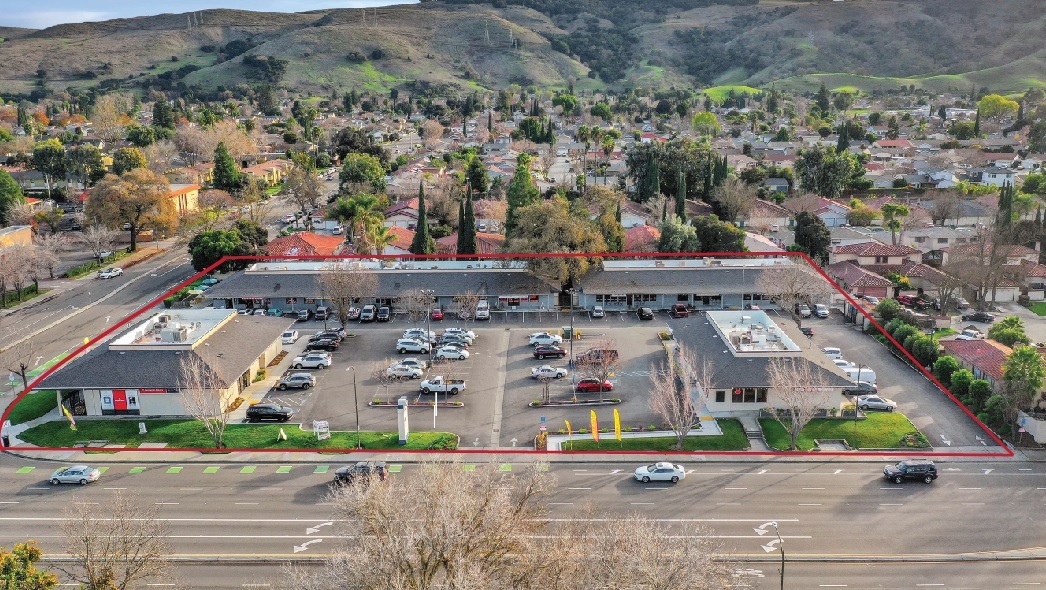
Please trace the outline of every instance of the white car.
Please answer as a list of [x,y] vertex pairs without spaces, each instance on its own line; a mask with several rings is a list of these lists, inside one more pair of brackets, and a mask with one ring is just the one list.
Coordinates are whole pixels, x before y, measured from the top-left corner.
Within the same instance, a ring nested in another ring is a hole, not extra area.
[[282,221],[283,223],[288,224],[292,223],[296,220],[296,216],[292,214],[288,214],[284,216],[283,215]]
[[436,341],[437,337],[436,332],[417,328],[412,328],[404,331],[401,337],[403,339],[410,339],[424,342],[425,341],[432,342]]
[[896,409],[897,405],[894,401],[888,399],[877,395],[858,396],[857,405],[860,409],[866,411],[870,409],[879,410],[892,411]]
[[547,332],[533,333],[529,337],[529,345],[534,346],[541,344],[561,344],[563,340],[561,336],[552,334]]
[[591,318],[605,318],[605,313],[604,308],[601,306],[594,306],[590,313]]
[[558,379],[566,377],[568,373],[566,369],[557,367],[553,367],[549,365],[545,365],[533,368],[531,374],[532,378],[543,379]]
[[298,331],[294,330],[288,330],[283,333],[281,337],[282,344],[293,344],[298,340],[300,336]]
[[423,372],[420,368],[401,365],[395,365],[385,370],[386,377],[398,379],[417,379],[421,377]]
[[327,352],[321,352],[313,351],[303,355],[295,357],[291,364],[294,369],[312,368],[321,369],[330,367],[332,364],[332,355]]
[[673,464],[669,462],[658,462],[653,464],[642,466],[636,469],[634,475],[635,479],[644,483],[655,481],[671,481],[673,484],[685,478],[685,470],[681,465]]
[[856,365],[853,363],[844,359],[838,358],[840,359],[832,359],[835,365],[841,368],[856,368]]
[[429,365],[428,361],[418,359],[413,357],[409,357],[400,360],[392,365],[393,367],[398,366],[414,368],[421,370],[427,369]]
[[880,301],[878,297],[872,296],[865,296],[864,298],[870,305],[874,306],[878,305]]
[[444,331],[444,335],[448,335],[450,334],[462,336],[470,340],[470,343],[476,339],[477,335],[473,331],[459,328],[446,328]]
[[414,353],[428,353],[430,350],[430,345],[415,339],[401,339],[397,341],[396,346],[397,351],[401,354],[405,354],[409,352]]
[[828,318],[830,314],[829,308],[823,304],[815,304],[814,309],[814,314],[819,318]]
[[96,278],[103,279],[108,279],[117,277],[123,275],[123,269],[115,267],[110,267],[99,272]]
[[83,485],[98,480],[101,474],[100,470],[96,468],[84,465],[77,465],[59,469],[52,473],[49,479],[50,485],[58,485],[64,483],[71,483]]
[[469,358],[469,351],[453,346],[444,346],[436,350],[435,355],[436,359],[452,359],[463,360]]

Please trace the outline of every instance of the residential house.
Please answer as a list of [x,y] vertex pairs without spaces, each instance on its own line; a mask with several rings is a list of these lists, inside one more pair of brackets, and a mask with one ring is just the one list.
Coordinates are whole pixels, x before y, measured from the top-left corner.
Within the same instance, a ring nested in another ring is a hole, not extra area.
[[194,212],[199,211],[199,193],[202,187],[198,184],[170,184],[170,191],[166,197],[173,205],[179,215],[183,215]]
[[11,226],[0,228],[0,248],[4,248],[15,245],[32,246],[33,238],[33,230],[31,226],[26,225],[20,226]]
[[[486,255],[500,252],[505,242],[505,237],[501,234],[481,232],[476,232],[476,240],[477,254]],[[449,235],[439,239],[435,240],[438,254],[456,254],[457,250],[458,232],[454,232]]]
[[913,261],[909,261],[901,264],[875,264],[862,267],[883,277],[888,276],[892,273],[907,277],[912,288],[928,291],[937,291],[941,285],[948,281],[950,277],[945,273],[924,263]]
[[769,190],[772,194],[778,192],[788,194],[790,191],[790,182],[785,178],[773,177],[775,178],[767,178],[763,183]]
[[410,199],[397,202],[388,207],[384,212],[385,218],[384,226],[388,227],[398,227],[413,230],[417,226],[419,211],[419,199],[416,197]]
[[1001,168],[1011,168],[1021,161],[1020,155],[1015,152],[992,152],[983,154],[983,162],[985,166]]
[[797,207],[805,208],[821,219],[829,228],[836,227],[848,224],[848,215],[851,209],[847,205],[822,197],[813,197],[817,200],[811,204],[806,198],[789,200],[784,203],[785,207],[794,212],[798,212]]
[[655,227],[647,225],[638,225],[625,230],[625,252],[658,252],[658,245],[661,234],[660,230]]
[[993,168],[987,168],[981,171],[981,184],[993,186],[1001,187],[1007,184],[1014,185],[1016,177],[1017,171],[1012,169],[992,167]]
[[382,250],[381,254],[392,255],[397,255],[410,254],[410,247],[413,242],[415,231],[399,226],[390,226],[387,231],[391,239]]
[[293,164],[288,160],[272,160],[259,163],[241,170],[242,173],[262,182],[269,187],[273,187],[278,185],[283,182],[286,174]]
[[849,261],[831,263],[823,269],[844,291],[855,295],[875,296],[881,298],[889,297],[893,283],[884,277]]
[[918,262],[922,254],[914,248],[902,245],[892,245],[872,240],[866,242],[833,247],[830,254],[830,262],[852,262],[861,266],[881,264],[899,265],[907,262],[914,258]]
[[757,199],[748,212],[745,218],[738,223],[739,227],[744,227],[765,228],[769,231],[777,231],[781,228],[786,228],[795,224],[791,217],[791,212],[787,209],[772,202],[761,199]]
[[899,243],[920,250],[923,262],[939,264],[943,259],[942,249],[956,245],[970,243],[977,240],[977,233],[971,228],[954,228],[942,226],[927,226],[906,229],[898,235]]
[[1012,349],[1002,343],[989,339],[980,339],[978,340],[945,340],[940,343],[946,355],[951,356],[964,368],[970,370],[975,378],[987,380],[996,391],[1003,378],[1003,366]]
[[626,200],[621,209],[621,223],[624,228],[632,228],[645,225],[648,223],[649,214],[643,206],[631,200]]
[[344,253],[346,243],[342,237],[321,235],[310,232],[296,232],[289,235],[273,239],[264,247],[267,255],[275,257],[321,256],[334,256]]

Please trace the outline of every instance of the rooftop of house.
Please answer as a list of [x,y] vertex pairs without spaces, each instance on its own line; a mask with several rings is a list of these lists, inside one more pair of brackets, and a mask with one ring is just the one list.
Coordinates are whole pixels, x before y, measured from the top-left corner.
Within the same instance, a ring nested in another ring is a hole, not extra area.
[[886,244],[873,240],[867,242],[835,246],[832,251],[836,254],[854,254],[861,257],[876,256],[910,256],[920,252],[911,246]]
[[986,373],[997,381],[1003,379],[1003,367],[1008,355],[1012,352],[1011,348],[993,340],[983,339],[981,340],[944,340],[941,344],[946,354],[953,356],[965,361],[974,367]]
[[728,350],[735,356],[752,353],[764,354],[777,353],[798,353],[803,349],[790,339],[764,311],[756,310],[744,311],[706,311],[705,316],[724,343],[728,344]]

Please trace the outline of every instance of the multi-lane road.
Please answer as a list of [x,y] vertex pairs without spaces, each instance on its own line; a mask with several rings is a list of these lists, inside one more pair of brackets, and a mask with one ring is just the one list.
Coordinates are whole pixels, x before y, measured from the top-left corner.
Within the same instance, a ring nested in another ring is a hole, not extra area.
[[[1046,464],[1011,462],[941,464],[941,478],[933,484],[892,484],[882,480],[880,463],[720,463],[691,461],[686,479],[678,485],[637,483],[631,477],[634,463],[553,464],[558,486],[547,502],[552,521],[577,518],[587,504],[618,514],[640,513],[673,528],[687,522],[701,525],[740,563],[740,577],[753,587],[772,588],[779,585],[776,535],[767,523],[776,521],[786,553],[786,587],[905,588],[1010,588],[1046,582],[1046,566],[1041,562],[961,562],[993,551],[1002,556],[1043,545],[1046,525],[1039,516],[1046,498]],[[168,525],[174,555],[191,561],[179,567],[175,582],[179,586],[236,588],[260,584],[279,585],[279,564],[299,556],[312,557],[327,554],[346,542],[339,517],[326,499],[333,464],[188,464],[184,465],[110,464],[100,482],[87,486],[50,487],[45,481],[53,465],[6,457],[0,464],[0,545],[7,546],[30,537],[38,540],[48,554],[64,552],[59,526],[70,501],[81,500],[104,507],[117,490],[130,490],[155,506]],[[392,477],[424,477],[423,470],[414,464],[398,465]],[[261,560],[255,564],[206,565],[205,561],[220,559]],[[901,558],[915,563],[892,563]]]

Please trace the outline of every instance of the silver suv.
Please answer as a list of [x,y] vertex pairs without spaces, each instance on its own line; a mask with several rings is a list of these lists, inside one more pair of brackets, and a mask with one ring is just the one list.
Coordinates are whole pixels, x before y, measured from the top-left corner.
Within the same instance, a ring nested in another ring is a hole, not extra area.
[[286,375],[278,382],[277,388],[282,391],[291,388],[300,388],[306,390],[316,385],[316,379],[313,374],[305,372],[299,372]]
[[295,357],[292,362],[292,367],[296,369],[308,368],[313,369],[321,369],[330,367],[332,363],[332,358],[330,354],[326,352],[310,352],[301,356]]

